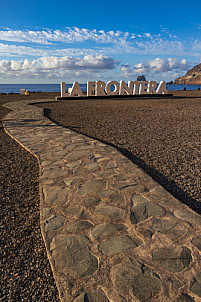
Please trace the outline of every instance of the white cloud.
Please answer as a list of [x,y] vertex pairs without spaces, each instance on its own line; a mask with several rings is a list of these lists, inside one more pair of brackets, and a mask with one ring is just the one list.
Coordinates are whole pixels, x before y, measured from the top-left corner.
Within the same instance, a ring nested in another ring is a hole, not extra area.
[[[102,54],[106,55],[117,54],[137,54],[150,55],[148,54],[161,55],[197,55],[197,53],[192,54],[192,49],[198,52],[201,48],[201,41],[198,39],[194,41],[189,39],[185,41],[169,33],[168,29],[162,28],[161,32],[154,35],[147,32],[135,33],[131,32],[115,31],[112,30],[108,31],[93,29],[89,29],[73,27],[73,28],[68,27],[64,30],[53,30],[47,29],[39,31],[40,30],[15,30],[9,29],[0,31],[0,56],[15,56],[25,55],[41,57],[42,56],[73,56]],[[6,43],[6,41],[12,42],[14,44]]]
[[0,40],[4,41],[21,42],[27,43],[50,44],[54,42],[73,43],[79,43],[87,41],[94,41],[100,43],[124,43],[131,34],[127,32],[116,31],[108,31],[92,29],[93,30],[82,28],[76,28],[78,27],[71,28],[67,27],[66,30],[60,31],[62,30],[47,30],[37,31],[23,30],[25,31],[19,30],[4,30],[0,31]]
[[135,65],[133,69],[132,68],[128,63],[124,64],[121,69],[122,73],[122,75],[126,77],[143,74],[144,75],[149,76],[154,75],[156,76],[157,74],[162,76],[165,77],[171,77],[175,73],[177,74],[182,71],[186,71],[189,69],[190,65],[186,59],[184,59],[180,61],[178,59],[174,58],[170,58],[166,59],[157,58],[153,60],[148,60],[142,63],[139,63]]
[[149,38],[153,38],[152,37],[150,33],[145,33],[145,35],[144,33],[145,37]]
[[196,40],[193,42],[192,49],[197,51],[201,51],[201,41],[197,40]]
[[83,58],[83,59],[76,63],[76,65],[80,68],[85,68],[93,70],[106,70],[113,69],[120,63],[116,60],[113,60],[113,59],[109,57],[105,57],[101,55],[95,57],[95,56],[88,55]]
[[27,59],[18,61],[14,60],[0,60],[0,76],[13,76],[22,77],[37,76],[41,77],[43,75],[50,77],[58,77],[70,72],[83,73],[94,72],[101,71],[102,72],[113,69],[120,63],[118,61],[114,60],[110,57],[100,55],[95,57],[88,55],[83,58],[61,57],[42,57],[35,60],[30,61]]
[[110,50],[119,52],[121,48],[121,50],[132,53],[132,52],[136,53],[136,49],[137,50],[144,53],[179,52],[184,47],[182,42],[172,36],[171,35],[171,39],[168,34],[165,39],[165,35],[162,39],[160,32],[158,35],[153,35],[150,33],[139,33],[137,34],[132,32],[114,31],[112,30],[108,31],[93,29],[89,29],[73,27],[73,28],[68,27],[64,30],[49,30],[49,29],[40,31],[20,30],[0,30],[0,41],[6,41],[22,43],[32,43],[43,44],[50,48],[59,43],[74,44],[89,42],[92,44],[105,44],[107,48],[115,45],[112,50],[111,48],[107,49]]
[[121,69],[121,71],[122,71],[124,76],[128,77],[133,74],[133,71],[131,67],[128,63],[127,63],[123,65]]
[[143,63],[136,64],[134,67],[133,72],[136,73],[144,73],[146,74],[155,72],[154,73],[168,72],[173,70],[177,70],[181,71],[182,70],[186,70],[189,68],[189,64],[186,59],[184,59],[180,61],[178,59],[174,58],[168,58],[167,60],[165,59],[157,58],[153,60],[148,60]]
[[60,48],[54,49],[49,49],[39,48],[24,46],[12,45],[0,43],[0,56],[14,56],[18,57],[29,56],[39,57],[44,56],[81,56],[89,54],[94,55],[100,54],[104,54],[107,52],[106,49],[102,48],[91,49],[89,48],[64,48],[58,49]]
[[[184,40],[170,33],[169,29],[161,26],[158,34],[146,32],[145,29],[141,29],[136,32],[128,32],[109,30],[110,31],[74,27],[72,28],[68,27],[63,30],[53,30],[49,29],[39,30],[22,30],[2,29],[0,32],[0,58],[5,60],[0,61],[0,74],[5,75],[10,75],[18,77],[24,76],[31,77],[31,76],[38,77],[44,74],[44,79],[55,74],[62,75],[72,72],[77,75],[89,73],[93,73],[98,71],[103,72],[114,69],[119,63],[112,58],[113,55],[122,58],[121,64],[132,60],[137,63],[137,55],[144,56],[146,61],[140,62],[133,67],[127,63],[121,66],[121,70],[124,76],[129,77],[139,74],[172,75],[188,69],[189,65],[186,60],[178,60],[181,56],[186,58],[190,57],[193,61],[200,59],[201,43],[201,39],[194,40],[190,37]],[[154,55],[155,60],[147,60]],[[161,59],[169,55],[170,59]]]
[[156,37],[152,39],[148,41],[148,40],[137,41],[136,43],[137,47],[143,51],[143,53],[150,54],[176,54],[176,55],[184,53],[186,51],[183,42],[182,42],[178,40],[170,40],[158,37]]
[[0,31],[0,40],[4,41],[21,42],[37,43],[42,44],[49,44],[47,37],[48,32],[30,31],[12,30],[2,30],[4,31]]

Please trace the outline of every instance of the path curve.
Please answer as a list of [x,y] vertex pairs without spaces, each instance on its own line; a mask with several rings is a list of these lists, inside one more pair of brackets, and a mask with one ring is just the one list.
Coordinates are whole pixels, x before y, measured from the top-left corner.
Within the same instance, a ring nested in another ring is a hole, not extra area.
[[[5,117],[3,122],[6,132],[26,149],[37,157],[40,169],[40,223],[43,237],[59,293],[61,301],[90,302],[159,301],[201,301],[201,216],[194,212],[175,198],[138,167],[114,148],[58,125],[44,117],[42,108],[31,106],[37,100],[9,103],[3,106],[13,110]],[[48,100],[38,100],[37,102],[43,102]]]

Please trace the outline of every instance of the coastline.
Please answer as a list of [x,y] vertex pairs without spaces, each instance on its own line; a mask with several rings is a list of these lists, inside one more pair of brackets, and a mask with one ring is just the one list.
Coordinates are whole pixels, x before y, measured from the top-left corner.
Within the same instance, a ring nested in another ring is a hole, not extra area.
[[[0,84],[0,95],[6,95],[4,94],[11,95],[15,95],[13,94],[19,95],[20,93],[20,89],[24,89],[28,90],[31,94],[40,93],[52,93],[57,92],[58,96],[60,96],[60,92],[61,88],[60,89],[60,84]],[[166,86],[168,91],[181,91],[185,88],[188,91],[196,91],[197,89],[201,89],[201,84],[199,85],[179,85],[167,84],[166,82]],[[82,84],[81,82],[80,86],[82,91],[87,91],[87,84]],[[66,91],[70,88],[71,88],[73,84],[70,84],[66,83]]]

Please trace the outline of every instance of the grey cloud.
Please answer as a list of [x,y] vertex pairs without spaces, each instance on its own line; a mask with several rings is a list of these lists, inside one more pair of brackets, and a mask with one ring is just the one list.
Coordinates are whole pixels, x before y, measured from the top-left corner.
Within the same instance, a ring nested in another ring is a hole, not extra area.
[[96,57],[90,55],[86,55],[83,60],[81,60],[78,62],[76,62],[76,66],[77,66],[80,68],[85,69],[85,68],[93,70],[110,70],[115,68],[119,63],[118,61],[111,58],[112,57],[107,57],[100,55]]

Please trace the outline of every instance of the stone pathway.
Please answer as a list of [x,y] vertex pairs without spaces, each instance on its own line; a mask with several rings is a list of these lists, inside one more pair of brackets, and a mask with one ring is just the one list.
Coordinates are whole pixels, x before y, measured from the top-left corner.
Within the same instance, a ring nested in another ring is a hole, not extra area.
[[90,302],[159,301],[201,301],[201,217],[176,199],[137,166],[112,147],[57,125],[43,116],[43,109],[39,107],[28,105],[37,101],[23,101],[5,104],[13,111],[8,114],[4,120],[4,126],[8,134],[38,158],[40,169],[41,228],[48,255],[59,292],[61,301]]

